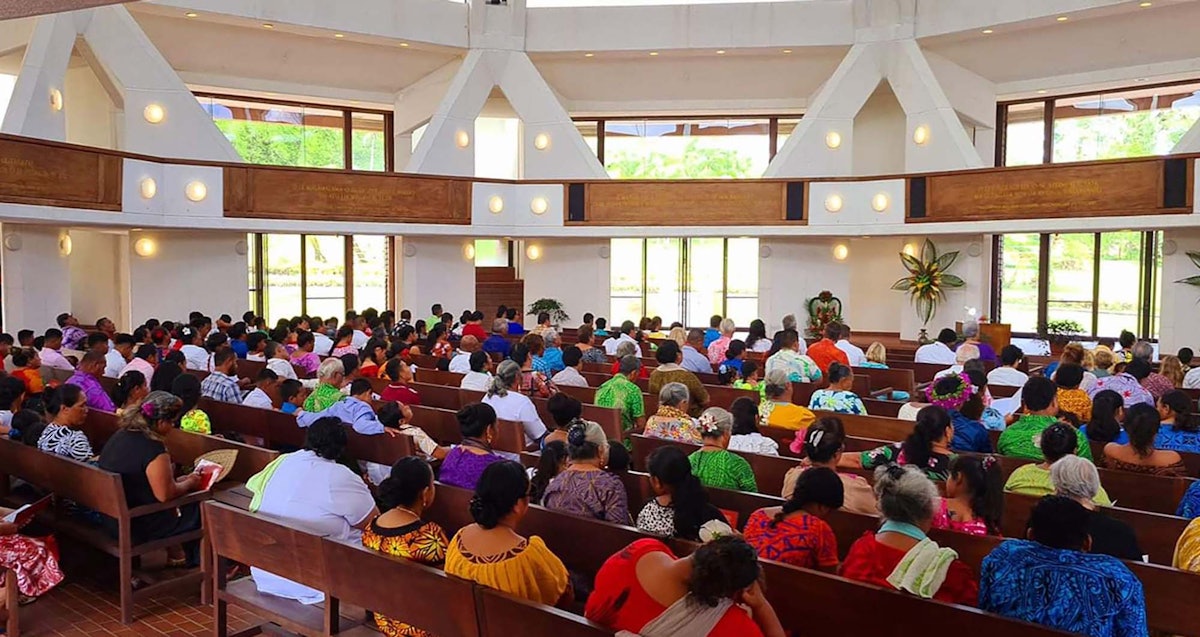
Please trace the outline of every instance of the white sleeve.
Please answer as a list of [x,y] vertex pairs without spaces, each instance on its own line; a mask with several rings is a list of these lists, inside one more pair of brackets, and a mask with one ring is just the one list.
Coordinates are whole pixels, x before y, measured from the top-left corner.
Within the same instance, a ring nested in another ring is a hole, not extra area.
[[361,478],[345,467],[341,467],[341,471],[332,472],[329,488],[329,503],[332,508],[332,512],[341,517],[352,527],[360,524],[376,507],[375,501],[366,485]]
[[520,420],[523,425],[527,439],[531,443],[540,439],[546,434],[546,429],[540,418],[535,407],[531,401],[526,401],[520,413]]

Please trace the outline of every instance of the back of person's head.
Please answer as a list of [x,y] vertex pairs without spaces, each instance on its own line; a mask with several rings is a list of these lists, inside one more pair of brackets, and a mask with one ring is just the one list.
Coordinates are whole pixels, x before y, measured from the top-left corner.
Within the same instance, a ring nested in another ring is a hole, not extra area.
[[565,428],[574,420],[580,417],[582,410],[582,403],[577,399],[569,395],[560,392],[550,397],[547,403],[547,407],[557,428],[561,429]]
[[990,534],[999,535],[1004,507],[1004,477],[998,461],[994,456],[977,456],[957,455],[952,458],[949,464],[949,474],[951,479],[959,479],[970,495],[970,506],[974,515],[985,523]]
[[236,354],[230,347],[222,345],[213,353],[213,364],[215,368],[219,368],[236,359]]
[[723,317],[719,315],[712,315],[710,318],[710,328],[715,329],[719,328],[723,319]]
[[1172,390],[1163,395],[1160,401],[1162,405],[1170,409],[1174,414],[1174,428],[1194,434],[1200,429],[1200,425],[1193,413],[1193,404],[1189,396],[1178,390]]
[[129,370],[118,378],[113,389],[112,396],[114,404],[118,407],[125,405],[131,395],[140,387],[145,386],[145,377],[143,373],[135,370]]
[[693,600],[704,606],[715,607],[724,599],[736,599],[739,593],[758,581],[761,572],[756,551],[740,536],[723,536],[701,546],[692,555],[692,570],[688,584],[688,592]]
[[830,363],[828,370],[829,384],[839,383],[849,378],[853,378],[853,371],[851,367],[835,361]]
[[488,428],[494,426],[497,420],[496,413],[492,406],[485,403],[471,403],[460,409],[456,414],[462,436],[472,438],[482,438]]
[[349,353],[342,356],[338,359],[342,362],[345,376],[350,376],[357,371],[359,364],[359,357],[357,354]]
[[598,317],[595,321],[595,325],[597,329],[604,330],[607,328],[608,324],[607,319],[603,317]]
[[109,339],[105,334],[97,332],[88,335],[85,341],[85,349],[91,349],[99,344],[103,344],[107,345]]
[[720,407],[708,407],[701,415],[697,421],[697,426],[700,431],[703,438],[710,439],[720,439],[724,436],[732,433],[732,416],[730,412]]
[[185,412],[183,402],[177,397],[169,393],[161,391],[152,391],[140,404],[137,409],[127,409],[122,412],[119,418],[119,424],[122,429],[130,431],[137,431],[155,439],[160,438],[155,430],[155,426],[161,422],[177,423],[179,419]]
[[1146,341],[1138,341],[1132,346],[1131,350],[1132,356],[1136,359],[1142,359],[1148,362],[1152,360],[1154,356],[1154,346],[1150,343]]
[[1078,446],[1078,437],[1077,430],[1068,423],[1060,421],[1050,425],[1042,432],[1039,443],[1043,456],[1047,462],[1052,464],[1062,458],[1075,453]]
[[1106,443],[1115,441],[1119,436],[1121,431],[1121,425],[1118,414],[1123,409],[1124,401],[1120,393],[1113,390],[1103,390],[1092,396],[1092,411],[1091,418],[1087,425],[1086,434],[1089,440]]
[[1136,404],[1126,410],[1126,417],[1124,428],[1129,437],[1130,445],[1140,457],[1148,457],[1154,450],[1154,440],[1159,430],[1161,423],[1161,418],[1157,409],[1144,404]]
[[342,359],[331,357],[323,360],[320,364],[317,371],[317,378],[322,381],[333,381],[337,376],[346,374],[346,369]]
[[1191,363],[1195,355],[1193,349],[1186,347],[1178,349],[1177,357],[1182,365],[1186,367]]
[[31,350],[23,348],[13,349],[11,354],[12,358],[12,362],[15,367],[21,368],[27,366],[35,353]]
[[807,429],[803,444],[804,455],[812,462],[823,464],[830,462],[844,447],[845,436],[843,423],[838,417],[822,417]]
[[674,364],[680,354],[680,347],[675,341],[667,340],[662,343],[655,354],[656,360],[661,364]]
[[479,373],[484,372],[487,366],[489,358],[487,352],[481,351],[478,351],[471,353],[469,359],[470,371]]
[[1019,362],[1024,356],[1024,352],[1020,347],[1010,344],[1001,349],[1000,356],[1001,364],[1005,366],[1011,366]]
[[372,391],[372,386],[370,380],[363,378],[357,378],[352,382],[349,390],[351,396],[359,396]]
[[12,429],[21,433],[21,441],[23,445],[36,447],[46,426],[41,414],[31,409],[22,409],[14,413],[11,424]]
[[746,346],[744,342],[739,340],[731,341],[726,351],[726,360],[732,360],[745,353],[746,349]]
[[632,461],[630,454],[622,442],[614,439],[608,439],[608,455],[607,459],[606,470],[612,473],[626,472],[630,469]]
[[306,430],[305,449],[313,452],[319,457],[329,460],[336,460],[342,455],[348,442],[348,437],[345,427],[338,417],[324,417],[316,420]]
[[576,367],[582,359],[582,352],[576,345],[568,345],[563,348],[562,358],[564,366],[571,368]]
[[879,341],[875,341],[870,344],[865,353],[866,361],[882,364],[887,364],[887,351],[885,346]]
[[[787,371],[776,368],[767,373],[765,380],[765,392],[768,398],[782,398],[790,389],[791,385]],[[790,399],[790,395],[786,398]]]
[[928,479],[921,469],[912,465],[904,466],[893,464],[876,468],[874,489],[882,516],[889,520],[920,526],[932,518],[938,493],[936,485]]
[[1116,361],[1116,357],[1113,351],[1108,347],[1101,345],[1092,350],[1094,369],[1111,370]]
[[1050,479],[1056,494],[1069,497],[1078,500],[1093,500],[1101,489],[1099,474],[1094,464],[1088,460],[1075,455],[1068,455],[1053,463],[1050,468]]
[[1090,512],[1078,502],[1068,497],[1056,495],[1043,497],[1035,506],[1028,521],[1028,538],[1052,549],[1079,551],[1084,550],[1089,538],[1088,531]]
[[519,366],[523,366],[529,361],[531,353],[528,345],[524,340],[515,344],[510,351],[509,359]]
[[44,399],[47,413],[52,416],[56,416],[65,407],[70,407],[76,405],[82,399],[86,399],[82,390],[79,386],[72,384],[64,384],[54,389],[47,389],[44,393]]
[[658,395],[660,406],[678,407],[690,399],[689,390],[685,384],[677,382],[670,382],[664,384],[661,388]]
[[737,435],[746,435],[758,433],[757,421],[758,417],[758,411],[756,403],[750,398],[746,397],[739,397],[732,402],[730,406],[730,410],[733,420],[732,434]]
[[422,496],[426,489],[433,485],[434,477],[432,469],[425,460],[417,456],[409,456],[400,459],[392,466],[389,476],[382,481],[378,488],[378,499],[382,509],[389,510],[399,507],[412,508]]
[[627,355],[620,358],[619,363],[619,373],[623,375],[629,375],[639,371],[641,366],[640,360],[634,355]]
[[925,466],[932,454],[933,444],[946,436],[951,425],[952,420],[948,412],[942,407],[932,405],[923,408],[918,412],[912,433],[905,440],[902,444],[902,450],[908,464],[920,467]]
[[303,390],[303,383],[296,379],[286,379],[281,383],[279,391],[282,401],[286,403],[293,399],[296,396]]
[[955,330],[948,328],[944,328],[938,333],[937,341],[947,345],[955,343],[958,338]]
[[542,497],[551,479],[560,473],[562,467],[568,459],[568,449],[566,443],[556,440],[545,444],[539,457],[536,471],[530,482],[530,503],[535,504],[541,504]]
[[1126,329],[1121,331],[1118,341],[1123,349],[1128,349],[1132,347],[1136,341],[1136,335]]
[[1048,378],[1035,376],[1030,378],[1023,387],[1021,393],[1022,403],[1028,411],[1033,412],[1043,411],[1049,408],[1055,401],[1057,394],[1057,384]]
[[793,492],[771,522],[772,527],[783,521],[790,514],[803,509],[806,505],[813,504],[823,505],[835,510],[841,508],[844,502],[844,484],[836,472],[828,468],[822,467],[815,467],[803,471],[797,479]]
[[486,395],[493,396],[505,396],[521,374],[521,366],[513,360],[504,360],[497,367]]
[[529,480],[523,467],[516,462],[504,460],[491,463],[482,473],[470,502],[470,513],[476,524],[485,529],[492,529],[499,525],[502,520],[514,512],[522,501],[529,497]]
[[577,420],[567,429],[568,452],[571,460],[588,460],[606,457],[608,448],[608,440],[601,427],[596,422],[581,420]]
[[1124,371],[1138,381],[1144,380],[1153,372],[1151,364],[1148,360],[1141,358],[1135,358],[1126,366]]
[[703,343],[705,337],[704,330],[697,328],[693,328],[687,332],[686,341],[689,344]]
[[1077,389],[1083,381],[1084,375],[1084,370],[1082,366],[1071,363],[1069,364],[1061,364],[1057,369],[1054,379],[1058,387],[1066,389]]

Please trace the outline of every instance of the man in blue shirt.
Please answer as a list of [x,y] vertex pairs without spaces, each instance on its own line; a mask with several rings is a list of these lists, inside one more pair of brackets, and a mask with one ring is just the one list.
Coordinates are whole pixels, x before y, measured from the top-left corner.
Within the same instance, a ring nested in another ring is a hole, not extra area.
[[710,328],[705,331],[703,344],[706,349],[712,342],[717,340],[722,336],[719,328],[722,321],[723,317],[719,315],[713,315],[710,319]]
[[508,332],[510,325],[506,319],[502,318],[498,318],[493,321],[492,330],[492,334],[482,343],[482,350],[490,354],[494,352],[500,354],[502,358],[508,358],[511,350],[511,346],[508,340],[504,337]]
[[387,430],[379,420],[371,404],[373,397],[372,388],[369,380],[360,378],[351,383],[350,396],[335,403],[321,412],[302,412],[297,415],[297,425],[305,429],[318,420],[329,417],[336,417],[346,424],[350,424],[357,433],[365,435],[376,435],[386,433],[393,436],[399,434],[398,430]]
[[713,373],[712,365],[704,354],[699,351],[703,346],[706,333],[698,328],[693,328],[688,333],[686,342],[682,349],[682,360],[679,366],[694,373]]

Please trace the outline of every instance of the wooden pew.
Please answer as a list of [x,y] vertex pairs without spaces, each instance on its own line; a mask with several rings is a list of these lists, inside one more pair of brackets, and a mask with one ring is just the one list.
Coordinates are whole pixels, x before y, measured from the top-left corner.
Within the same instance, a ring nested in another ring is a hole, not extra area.
[[853,371],[856,377],[861,375],[869,379],[871,389],[889,387],[895,390],[907,392],[911,397],[915,392],[915,383],[913,371],[909,369],[903,369],[891,368],[885,369],[861,367],[854,367]]

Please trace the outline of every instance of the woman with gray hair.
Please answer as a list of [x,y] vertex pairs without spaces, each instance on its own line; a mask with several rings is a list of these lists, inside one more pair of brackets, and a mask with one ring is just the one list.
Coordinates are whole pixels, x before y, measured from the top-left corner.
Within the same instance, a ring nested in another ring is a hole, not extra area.
[[569,460],[567,467],[550,481],[543,496],[543,504],[548,508],[588,518],[626,525],[631,524],[627,493],[622,482],[615,474],[605,471],[609,454],[609,443],[603,430],[596,422],[577,420],[567,430],[567,444]]
[[1097,506],[1094,500],[1100,491],[1100,479],[1095,464],[1076,455],[1067,455],[1050,465],[1050,479],[1057,495],[1073,499],[1089,511],[1088,532],[1092,539],[1090,553],[1109,555],[1121,559],[1141,561],[1143,553],[1138,544],[1136,535],[1130,526],[1106,515]]
[[844,577],[888,588],[904,590],[922,597],[945,602],[974,606],[978,604],[978,581],[967,565],[955,558],[953,551],[940,548],[926,536],[933,522],[938,495],[936,486],[917,468],[892,464],[876,469],[874,489],[884,521],[877,532],[867,532],[852,545],[839,572]]
[[702,438],[694,420],[688,414],[690,396],[687,386],[678,382],[668,382],[662,386],[658,394],[659,407],[656,413],[648,418],[644,434],[648,437],[652,437],[696,444],[701,444]]
[[997,363],[997,354],[994,348],[980,339],[980,328],[978,322],[974,321],[970,321],[963,324],[962,332],[964,339],[963,345],[968,344],[976,346],[979,352],[977,358],[986,362]]
[[482,402],[491,406],[495,411],[498,419],[518,422],[523,426],[527,445],[540,444],[547,431],[530,398],[520,392],[521,370],[520,365],[512,360],[505,360],[498,365],[490,386]]
[[697,422],[703,445],[700,450],[690,454],[689,459],[693,473],[706,487],[710,487],[751,492],[757,492],[756,478],[750,465],[743,457],[727,450],[732,436],[733,416],[729,411],[719,407],[711,407],[703,412]]
[[[612,364],[611,374],[614,375],[621,373],[619,367],[621,359],[627,356],[640,357],[640,352],[636,343],[631,341],[626,342],[621,342],[617,347],[615,355],[615,359]],[[648,379],[650,373],[648,368],[644,365],[639,369],[638,379]]]
[[764,382],[765,386],[766,401],[759,404],[759,416],[760,426],[781,428],[797,431],[805,429],[816,420],[815,414],[808,408],[791,403],[792,387],[788,372],[782,369],[774,369],[768,372]]

